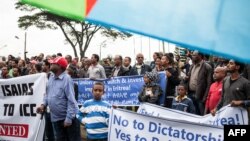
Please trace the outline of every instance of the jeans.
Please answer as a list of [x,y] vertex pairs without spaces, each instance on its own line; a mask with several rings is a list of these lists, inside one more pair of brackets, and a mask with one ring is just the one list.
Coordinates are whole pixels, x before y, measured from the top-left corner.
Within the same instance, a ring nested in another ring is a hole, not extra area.
[[172,108],[172,106],[173,98],[169,97],[168,96],[165,100],[164,105],[164,107],[168,108]]
[[203,100],[200,100],[195,97],[195,93],[189,92],[188,97],[192,100],[195,107],[196,114],[199,115],[204,115],[205,105],[202,101]]
[[64,120],[56,121],[57,122],[52,122],[54,134],[55,136],[55,141],[81,141],[80,132],[80,125],[76,118],[72,120],[72,125],[68,127],[64,127]]
[[54,134],[51,120],[50,115],[50,113],[45,112],[45,131],[46,141],[54,141]]

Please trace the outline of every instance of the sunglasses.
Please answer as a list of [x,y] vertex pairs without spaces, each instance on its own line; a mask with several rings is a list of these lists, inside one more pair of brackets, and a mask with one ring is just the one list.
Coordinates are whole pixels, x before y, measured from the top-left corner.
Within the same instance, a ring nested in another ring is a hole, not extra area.
[[143,57],[137,57],[138,59],[142,58],[143,60]]

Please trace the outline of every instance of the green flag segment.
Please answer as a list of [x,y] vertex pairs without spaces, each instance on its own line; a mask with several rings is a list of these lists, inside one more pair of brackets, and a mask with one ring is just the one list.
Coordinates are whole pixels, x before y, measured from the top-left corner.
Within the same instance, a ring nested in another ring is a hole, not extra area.
[[95,5],[96,1],[97,0],[19,0],[23,3],[29,4],[33,6],[47,10],[47,11],[60,16],[66,17],[70,19],[81,21],[83,21],[86,16],[91,10],[94,5]]

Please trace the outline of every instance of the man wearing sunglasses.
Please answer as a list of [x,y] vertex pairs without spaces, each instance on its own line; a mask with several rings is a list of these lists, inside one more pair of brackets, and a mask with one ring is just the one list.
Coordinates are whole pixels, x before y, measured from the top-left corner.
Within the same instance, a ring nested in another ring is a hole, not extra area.
[[147,72],[151,72],[152,70],[150,66],[146,64],[144,64],[144,58],[143,54],[140,53],[136,55],[136,60],[137,62],[133,67],[131,71],[131,75],[143,75]]

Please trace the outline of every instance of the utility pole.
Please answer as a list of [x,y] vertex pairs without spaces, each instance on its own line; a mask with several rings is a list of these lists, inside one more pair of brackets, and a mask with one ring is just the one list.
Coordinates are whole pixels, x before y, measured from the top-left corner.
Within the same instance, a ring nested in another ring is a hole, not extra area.
[[162,41],[163,48],[163,52],[165,55],[165,46],[164,41]]
[[141,49],[140,53],[142,53],[142,36],[140,36],[141,44]]
[[24,46],[24,60],[26,60],[26,56],[27,52],[26,50],[27,40],[27,32],[25,32]]
[[159,43],[158,49],[158,52],[160,52],[161,43],[160,39],[158,43]]

